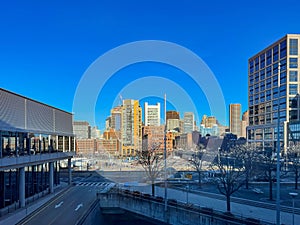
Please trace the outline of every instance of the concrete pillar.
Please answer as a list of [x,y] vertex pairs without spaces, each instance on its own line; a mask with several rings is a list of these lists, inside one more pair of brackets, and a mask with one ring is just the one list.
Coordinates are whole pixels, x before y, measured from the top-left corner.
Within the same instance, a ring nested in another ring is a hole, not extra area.
[[59,138],[57,134],[56,137],[56,144],[55,148],[58,152],[59,141]]
[[53,189],[54,185],[54,167],[53,162],[49,162],[49,189],[50,193],[53,193],[54,191],[54,187]]
[[63,152],[65,152],[65,136],[63,136]]
[[68,158],[68,184],[70,185],[72,182],[72,173],[71,162],[71,158]]
[[25,168],[23,167],[22,166],[19,170],[19,196],[20,208],[25,207]]
[[69,148],[68,150],[70,153],[71,149],[71,137],[70,136],[68,137],[69,143]]
[[19,156],[19,151],[18,138],[18,134],[16,131],[15,136],[15,155],[18,156]]
[[31,138],[27,137],[26,140],[26,146],[27,154],[30,155],[31,155],[31,150],[30,152],[31,146]]

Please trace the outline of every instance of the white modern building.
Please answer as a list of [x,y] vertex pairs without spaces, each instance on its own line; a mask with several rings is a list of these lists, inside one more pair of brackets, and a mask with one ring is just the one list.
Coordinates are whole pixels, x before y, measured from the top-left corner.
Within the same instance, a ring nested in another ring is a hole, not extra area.
[[144,118],[145,126],[160,126],[160,103],[158,103],[155,105],[149,105],[148,102],[145,102],[144,107]]

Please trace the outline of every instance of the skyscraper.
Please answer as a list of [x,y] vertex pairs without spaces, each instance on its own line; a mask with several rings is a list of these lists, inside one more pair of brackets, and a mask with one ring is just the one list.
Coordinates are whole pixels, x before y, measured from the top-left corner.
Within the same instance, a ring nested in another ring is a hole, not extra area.
[[248,121],[249,121],[249,117],[248,110],[244,112],[242,116],[241,127],[241,137],[247,138],[246,137],[246,129],[249,124]]
[[123,100],[122,111],[122,118],[121,122],[122,126],[121,128],[122,142],[122,156],[134,156],[137,150],[141,149],[142,135],[142,121],[141,119],[142,115],[142,111],[138,100],[133,100],[129,99],[127,100]]
[[111,111],[111,123],[110,128],[112,128],[116,131],[120,131],[121,129],[122,124],[121,124],[122,108],[121,106],[116,106],[118,107],[114,107]]
[[73,125],[74,133],[75,134],[77,139],[86,139],[91,138],[91,128],[90,124],[86,121],[73,121]]
[[186,112],[184,113],[183,124],[183,129],[184,133],[190,133],[194,131],[195,130],[194,123],[194,114],[191,112]]
[[237,135],[238,137],[241,136],[241,118],[240,120],[241,114],[241,104],[237,104],[239,103],[235,104],[230,104],[230,110],[229,114],[230,118],[229,120],[230,132]]
[[171,119],[178,119],[179,120],[180,119],[179,112],[175,111],[167,111],[166,114],[166,120]]
[[144,107],[144,112],[145,126],[160,126],[160,103],[158,103],[155,105],[148,105],[148,102],[145,102]]
[[248,85],[249,125],[247,132],[247,138],[249,142],[255,142],[257,145],[266,150],[267,148],[272,150],[276,147],[277,133],[278,111],[279,104],[280,131],[281,133],[280,138],[284,148],[288,146],[286,144],[287,126],[287,122],[299,120],[299,110],[295,103],[296,97],[299,92],[299,55],[299,44],[300,34],[288,34],[252,57],[248,61]]

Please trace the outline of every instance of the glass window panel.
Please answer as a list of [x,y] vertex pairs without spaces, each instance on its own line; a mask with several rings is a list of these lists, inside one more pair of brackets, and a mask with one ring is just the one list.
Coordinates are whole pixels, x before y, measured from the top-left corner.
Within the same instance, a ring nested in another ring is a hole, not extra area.
[[298,39],[290,39],[290,55],[298,55]]
[[289,64],[290,62],[289,68],[298,68],[298,59],[296,58],[290,58],[289,60]]
[[297,76],[298,78],[298,72],[296,71],[290,71],[289,74],[289,81],[292,82],[297,82],[298,81]]

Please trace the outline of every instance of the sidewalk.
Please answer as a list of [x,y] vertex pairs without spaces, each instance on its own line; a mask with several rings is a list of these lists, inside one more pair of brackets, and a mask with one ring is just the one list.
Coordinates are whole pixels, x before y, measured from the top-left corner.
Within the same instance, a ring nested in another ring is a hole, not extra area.
[[54,187],[54,193],[46,195],[39,199],[29,204],[23,208],[17,210],[12,213],[7,214],[2,217],[0,217],[0,225],[11,225],[15,224],[19,222],[27,216],[38,209],[46,203],[67,189],[69,185],[67,183],[61,182],[62,183],[58,186]]

